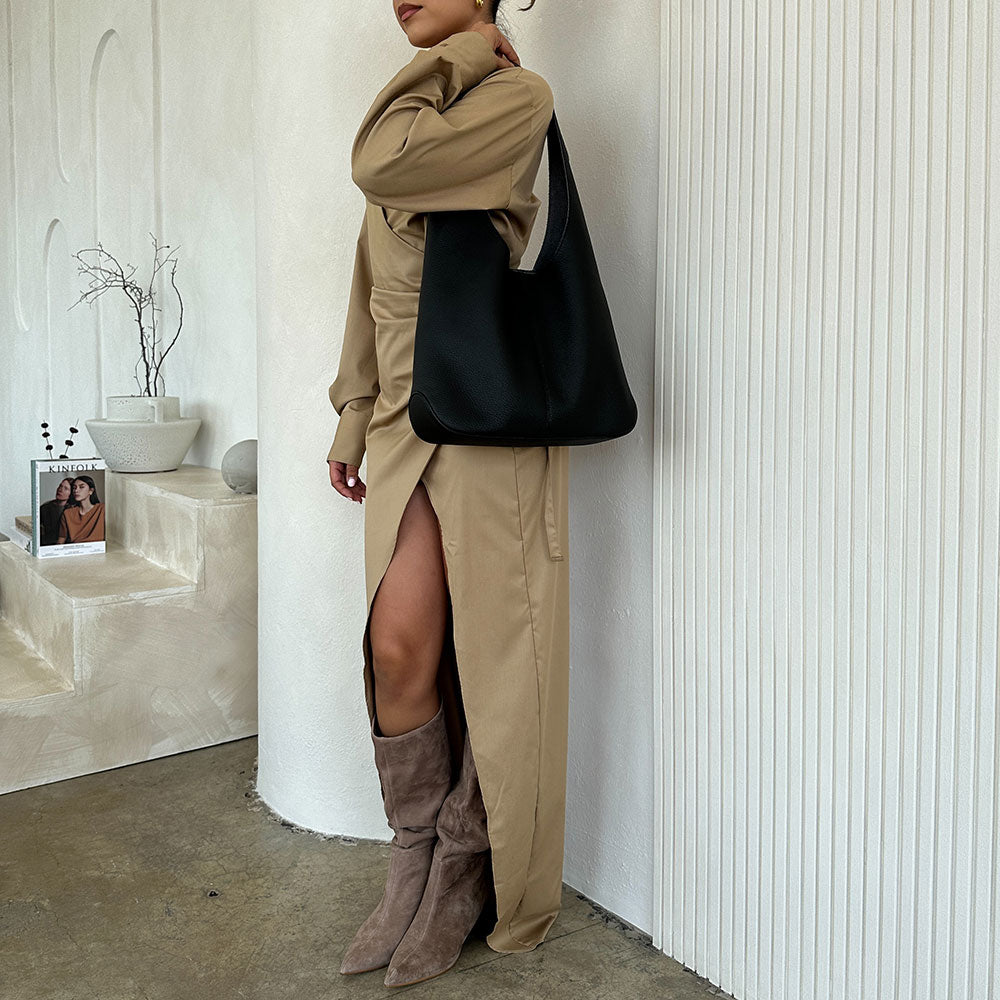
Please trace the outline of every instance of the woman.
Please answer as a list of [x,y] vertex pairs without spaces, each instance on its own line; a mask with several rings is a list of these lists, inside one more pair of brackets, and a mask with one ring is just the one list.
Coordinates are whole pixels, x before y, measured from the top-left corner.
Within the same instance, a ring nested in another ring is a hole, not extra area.
[[57,544],[58,532],[63,512],[70,500],[73,481],[72,477],[68,477],[61,480],[56,490],[54,498],[41,504],[39,508],[40,546]]
[[[397,22],[419,52],[380,91],[359,127],[351,152],[352,178],[366,196],[339,369],[328,395],[340,419],[328,458],[331,484],[341,495],[365,505],[365,567],[368,615],[362,642],[365,694],[386,814],[394,833],[385,892],[344,955],[342,973],[388,967],[385,985],[401,987],[451,969],[482,911],[489,923],[488,946],[503,953],[531,950],[542,941],[560,909],[563,850],[568,684],[568,448],[435,445],[415,436],[407,413],[426,211],[484,208],[510,248],[510,266],[520,264],[540,203],[532,190],[553,108],[552,92],[542,76],[525,67],[494,21],[499,0],[429,0],[417,5],[393,0]],[[367,450],[368,486],[357,474]]]
[[58,532],[58,544],[98,541],[105,541],[105,505],[99,499],[94,481],[90,476],[81,476],[72,479],[72,489],[74,505],[66,507],[60,520]]

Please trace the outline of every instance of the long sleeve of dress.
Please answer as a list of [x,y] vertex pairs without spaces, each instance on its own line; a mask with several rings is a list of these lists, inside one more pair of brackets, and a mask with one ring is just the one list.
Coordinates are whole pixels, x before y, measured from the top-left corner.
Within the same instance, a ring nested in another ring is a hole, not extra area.
[[375,323],[370,311],[369,302],[373,282],[370,259],[366,212],[363,218],[358,238],[343,341],[337,375],[328,392],[330,400],[340,418],[327,459],[358,466],[365,451],[365,437],[379,390],[378,371],[375,347]]
[[553,94],[543,77],[522,67],[498,68],[492,46],[480,32],[463,30],[418,53],[381,90],[363,120],[351,149],[352,179],[371,202],[412,212],[471,209],[502,209],[510,206],[514,167],[547,128],[552,114]]

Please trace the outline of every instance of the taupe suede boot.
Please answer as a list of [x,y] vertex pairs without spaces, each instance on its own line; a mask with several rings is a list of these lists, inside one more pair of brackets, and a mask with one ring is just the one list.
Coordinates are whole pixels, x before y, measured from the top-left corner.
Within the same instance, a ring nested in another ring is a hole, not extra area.
[[451,758],[442,705],[431,720],[411,731],[391,737],[380,736],[374,719],[371,729],[386,816],[393,831],[387,880],[381,901],[357,931],[343,958],[340,973],[351,974],[374,970],[387,964],[418,908],[429,872],[437,836],[435,824],[439,810],[451,784]]
[[431,978],[449,970],[458,960],[465,940],[476,923],[487,899],[489,887],[489,839],[487,833],[487,820],[469,739],[466,731],[461,771],[455,786],[444,800],[437,818],[437,836],[430,872],[417,913],[391,958],[384,982],[386,986],[403,986]]

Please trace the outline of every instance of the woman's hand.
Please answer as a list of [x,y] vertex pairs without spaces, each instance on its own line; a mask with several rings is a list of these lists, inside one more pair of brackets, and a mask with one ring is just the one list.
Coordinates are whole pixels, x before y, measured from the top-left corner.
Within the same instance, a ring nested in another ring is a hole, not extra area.
[[[331,483],[336,490],[344,496],[360,503],[366,495],[366,487],[358,475],[358,466],[346,464],[338,461],[328,460]],[[349,481],[354,484],[348,486]]]
[[466,30],[472,30],[483,34],[492,47],[497,58],[497,68],[502,68],[520,65],[519,57],[508,40],[493,23],[478,23]]

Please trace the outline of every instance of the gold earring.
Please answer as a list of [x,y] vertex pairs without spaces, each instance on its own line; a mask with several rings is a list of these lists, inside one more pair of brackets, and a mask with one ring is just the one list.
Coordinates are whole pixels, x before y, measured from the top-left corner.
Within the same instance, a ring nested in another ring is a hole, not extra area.
[[476,3],[477,7],[482,8],[484,0],[476,0]]

